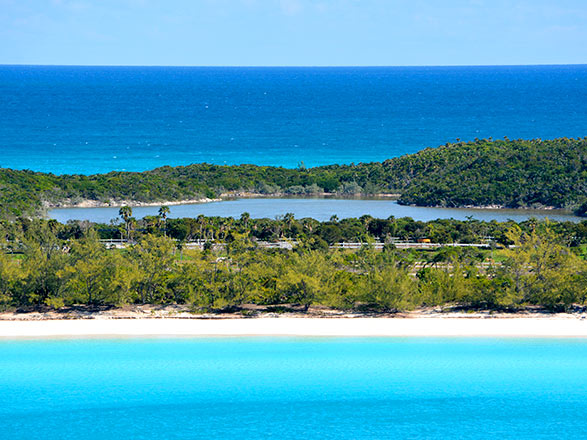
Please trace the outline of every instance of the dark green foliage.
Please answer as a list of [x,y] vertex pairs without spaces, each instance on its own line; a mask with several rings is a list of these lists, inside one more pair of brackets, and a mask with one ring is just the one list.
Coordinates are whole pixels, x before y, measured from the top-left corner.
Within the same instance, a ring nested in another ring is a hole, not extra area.
[[[425,237],[436,243],[461,243],[466,244],[491,242],[501,245],[512,244],[505,233],[516,223],[512,221],[504,222],[491,221],[442,219],[426,222],[416,221],[408,217],[402,218],[376,219],[366,216],[359,219],[349,218],[338,221],[319,222],[310,218],[296,219],[292,217],[285,217],[281,219],[255,219],[247,218],[246,223],[229,218],[200,216],[196,219],[190,218],[167,219],[167,236],[182,241],[188,241],[198,239],[213,239],[225,241],[232,233],[242,234],[259,241],[276,241],[282,239],[303,241],[303,245],[316,249],[341,242],[361,242],[376,241],[384,243],[397,239],[415,241]],[[575,247],[587,242],[587,220],[579,223],[567,222],[551,223],[551,228],[570,246]],[[100,234],[105,239],[112,238],[112,229],[107,225],[96,225]],[[534,218],[517,224],[526,232],[530,231],[538,224]],[[146,227],[148,223],[143,219],[137,223],[137,232],[152,232]],[[72,231],[77,231],[75,222],[67,224]],[[120,238],[119,234],[113,238]]]
[[218,196],[223,193],[250,192],[265,194],[296,194],[339,193],[343,195],[387,193],[401,194],[400,203],[433,206],[497,205],[507,207],[536,207],[579,208],[579,213],[584,212],[587,201],[587,139],[562,139],[552,140],[509,140],[497,141],[479,140],[474,142],[450,144],[378,163],[350,165],[335,165],[310,168],[300,167],[296,169],[250,165],[226,166],[203,164],[175,167],[164,167],[144,172],[115,172],[97,175],[56,175],[6,169],[0,169],[0,219],[39,214],[46,204],[70,204],[84,200],[120,203],[124,201],[141,202],[176,201]]
[[524,207],[540,207],[575,208],[587,201],[587,139],[571,139],[563,138],[549,141],[536,140],[528,141],[480,141],[448,145],[434,149],[427,149],[411,156],[407,156],[388,162],[396,174],[403,174],[409,169],[414,176],[414,181],[402,190],[401,202],[426,206],[476,206],[495,205],[513,208]]

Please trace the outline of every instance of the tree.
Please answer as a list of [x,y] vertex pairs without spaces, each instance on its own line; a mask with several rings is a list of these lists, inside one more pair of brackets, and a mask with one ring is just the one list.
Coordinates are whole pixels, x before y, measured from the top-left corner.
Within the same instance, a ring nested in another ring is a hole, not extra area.
[[174,243],[168,237],[159,237],[151,235],[145,235],[131,250],[130,255],[137,264],[138,274],[136,285],[137,290],[141,303],[160,301],[165,298],[166,293],[166,282],[174,267],[173,249],[175,248]]
[[381,268],[373,268],[363,280],[363,284],[360,288],[362,300],[367,303],[375,306],[385,311],[394,311],[410,309],[416,305],[416,295],[417,291],[415,282],[410,276],[408,271],[393,264],[389,264]]
[[108,254],[106,249],[99,241],[95,231],[91,230],[81,239],[72,243],[70,254],[72,261],[58,272],[58,276],[64,280],[64,299],[71,303],[83,303],[91,305],[96,305],[111,302],[108,297],[109,293],[109,282],[112,277],[112,266],[107,262]]
[[250,219],[250,214],[247,212],[243,212],[240,217],[240,221],[242,225],[243,225],[245,229],[249,227],[248,226]]
[[58,271],[67,264],[67,255],[64,248],[64,243],[56,237],[53,225],[35,222],[26,233],[23,243],[23,260],[22,265],[23,277],[22,281],[24,288],[19,291],[18,303],[23,304],[31,304],[38,305],[42,304],[55,305],[61,305],[60,300],[53,304],[53,299],[59,297],[62,281],[57,275]]
[[285,268],[279,275],[276,281],[276,291],[280,302],[285,303],[294,303],[302,305],[306,312],[310,306],[320,295],[323,284],[323,277],[328,276],[330,272],[326,262],[322,255],[316,252],[309,252],[302,254],[292,254],[287,260]]
[[167,234],[167,229],[166,220],[170,212],[170,208],[167,206],[161,206],[159,209],[158,213],[159,217],[160,218],[163,225],[163,230],[165,237]]
[[514,226],[507,232],[507,236],[513,243],[513,248],[508,251],[508,258],[504,263],[501,275],[510,277],[513,282],[506,301],[516,304],[530,303],[543,305],[553,310],[562,310],[566,309],[575,302],[583,302],[587,293],[587,285],[583,283],[587,269],[586,262],[572,252],[568,247],[561,244],[559,239],[548,222],[540,227],[536,227],[530,232],[523,232],[519,226]]
[[128,240],[130,240],[131,221],[130,220],[132,217],[132,208],[129,206],[122,206],[119,211],[119,215],[123,220],[125,224],[127,239]]
[[13,295],[16,284],[21,278],[22,274],[17,263],[14,258],[10,255],[5,254],[1,246],[0,247],[0,310],[13,302]]
[[108,291],[112,293],[112,300],[115,305],[120,306],[138,301],[137,292],[137,285],[141,276],[141,273],[135,260],[127,255],[123,255],[117,252],[108,254],[107,264],[111,267]]
[[285,227],[283,232],[285,232],[285,229],[287,229],[288,233],[289,236],[291,233],[292,226],[295,220],[295,217],[293,213],[287,213],[283,216],[283,220]]

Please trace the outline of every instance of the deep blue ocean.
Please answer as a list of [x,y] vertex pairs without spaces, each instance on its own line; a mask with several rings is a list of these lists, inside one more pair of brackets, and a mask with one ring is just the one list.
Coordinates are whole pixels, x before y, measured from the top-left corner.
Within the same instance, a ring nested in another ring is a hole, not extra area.
[[256,439],[265,438],[288,439],[572,439],[587,438],[587,341],[580,339],[505,339],[297,338],[160,339],[0,341],[0,437],[6,439]]
[[581,137],[587,135],[587,65],[571,66],[304,68],[98,67],[0,66],[0,166],[60,173],[92,173],[116,170],[143,170],[165,165],[181,165],[203,162],[222,164],[250,163],[294,167],[303,161],[306,166],[326,164],[377,161],[460,139],[489,138],[530,138]]

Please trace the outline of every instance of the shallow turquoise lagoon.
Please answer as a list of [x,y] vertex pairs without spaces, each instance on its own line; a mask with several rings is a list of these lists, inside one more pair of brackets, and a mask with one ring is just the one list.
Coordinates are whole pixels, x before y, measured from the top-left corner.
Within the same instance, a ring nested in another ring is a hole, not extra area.
[[0,342],[0,437],[4,439],[63,439],[102,438],[133,439],[216,438],[376,439],[385,438],[483,438],[587,438],[587,341],[578,339],[497,339],[297,338],[50,340]]

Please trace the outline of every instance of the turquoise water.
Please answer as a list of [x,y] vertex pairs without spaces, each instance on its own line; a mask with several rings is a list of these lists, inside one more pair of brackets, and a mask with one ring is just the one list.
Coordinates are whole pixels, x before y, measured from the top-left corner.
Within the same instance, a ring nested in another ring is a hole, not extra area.
[[165,165],[183,165],[202,162],[235,164],[248,163],[294,167],[303,160],[307,166],[324,164],[379,161],[459,139],[489,138],[530,138],[581,137],[587,134],[587,65],[568,66],[305,68],[80,67],[38,66],[0,66],[0,166],[58,173],[78,173],[85,174],[115,170],[143,170]]
[[[512,220],[523,221],[531,217],[542,219],[547,217],[551,220],[579,222],[582,218],[561,210],[500,210],[403,206],[394,201],[386,200],[342,199],[319,198],[301,199],[294,198],[276,199],[268,198],[264,199],[253,198],[198,204],[175,205],[170,207],[170,218],[195,217],[201,214],[208,216],[217,216],[238,218],[244,212],[248,212],[252,218],[272,218],[292,212],[296,218],[310,217],[322,221],[328,221],[333,214],[341,218],[358,218],[364,215],[370,215],[376,218],[401,217],[410,217],[419,221],[427,221],[443,218],[452,218],[465,221],[469,216],[475,219],[489,221],[493,220],[502,221]],[[64,223],[70,220],[87,220],[106,223],[115,218],[119,218],[119,208],[62,208],[49,211],[49,217]],[[135,207],[132,214],[138,219],[148,215],[157,215],[159,207]]]
[[580,339],[506,339],[294,338],[160,339],[0,341],[0,437],[7,439],[117,439],[242,438],[317,439],[446,438],[473,439],[518,439],[587,438],[587,341]]

